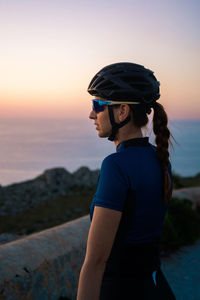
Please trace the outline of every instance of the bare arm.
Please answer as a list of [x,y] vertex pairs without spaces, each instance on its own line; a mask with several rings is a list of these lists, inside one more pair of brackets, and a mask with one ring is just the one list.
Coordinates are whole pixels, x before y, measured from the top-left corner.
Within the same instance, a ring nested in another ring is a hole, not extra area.
[[77,300],[99,300],[101,284],[103,275],[108,257],[109,257],[122,214],[121,212],[107,208],[95,206],[94,210],[93,217],[88,236],[86,254],[85,258],[80,274],[78,287]]

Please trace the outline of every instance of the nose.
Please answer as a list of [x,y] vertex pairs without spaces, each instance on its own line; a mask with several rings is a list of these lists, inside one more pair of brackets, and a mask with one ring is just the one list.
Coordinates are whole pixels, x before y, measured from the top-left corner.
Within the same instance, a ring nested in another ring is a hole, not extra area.
[[96,119],[96,112],[93,110],[92,109],[89,115],[89,118],[92,119]]

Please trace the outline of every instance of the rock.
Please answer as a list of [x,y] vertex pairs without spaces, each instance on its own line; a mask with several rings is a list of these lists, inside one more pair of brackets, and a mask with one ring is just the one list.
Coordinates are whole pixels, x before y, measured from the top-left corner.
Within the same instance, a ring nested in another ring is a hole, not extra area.
[[44,173],[40,175],[34,179],[26,181],[21,183],[13,184],[0,188],[0,216],[15,215],[16,213],[28,210],[30,208],[35,207],[48,200],[54,197],[59,195],[66,196],[74,193],[75,187],[82,188],[91,188],[96,186],[99,174],[99,170],[91,171],[86,167],[80,167],[76,172],[72,173],[63,168],[56,168],[45,170]]
[[81,186],[92,188],[90,187],[94,187],[97,183],[98,178],[99,174],[99,170],[91,171],[90,171],[88,167],[82,167],[77,170],[77,171],[73,173],[74,178],[74,182],[75,186],[76,186],[83,187]]

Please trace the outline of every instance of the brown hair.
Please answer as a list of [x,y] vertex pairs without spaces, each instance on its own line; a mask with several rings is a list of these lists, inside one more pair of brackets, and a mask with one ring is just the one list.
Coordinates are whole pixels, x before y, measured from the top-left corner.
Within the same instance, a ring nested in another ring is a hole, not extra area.
[[[153,105],[154,112],[153,119],[153,130],[155,135],[156,151],[157,157],[163,171],[163,178],[164,182],[163,189],[164,199],[164,203],[166,203],[170,200],[171,196],[171,182],[170,177],[168,172],[169,160],[169,150],[168,152],[169,143],[171,144],[170,138],[171,134],[167,126],[168,122],[168,118],[163,106],[159,103],[155,102]],[[130,105],[132,112],[134,125],[138,127],[142,127],[147,125],[148,121],[148,117],[146,111],[145,106],[141,105]]]

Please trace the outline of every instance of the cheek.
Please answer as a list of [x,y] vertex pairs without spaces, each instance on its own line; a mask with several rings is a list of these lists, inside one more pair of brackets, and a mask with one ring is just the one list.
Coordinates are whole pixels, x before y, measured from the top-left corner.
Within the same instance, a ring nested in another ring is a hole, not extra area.
[[103,124],[105,124],[107,121],[107,114],[103,111],[104,112],[100,112],[99,115],[99,121]]
[[106,105],[104,112],[103,113],[104,122],[107,124],[111,123],[110,122],[110,120],[108,108]]
[[106,128],[110,128],[111,126],[109,115],[107,107],[103,112],[100,112],[97,114],[97,118],[101,127]]
[[112,127],[110,121],[109,116],[105,116],[104,119],[103,118],[101,123],[103,127],[106,132],[110,132],[110,131]]

